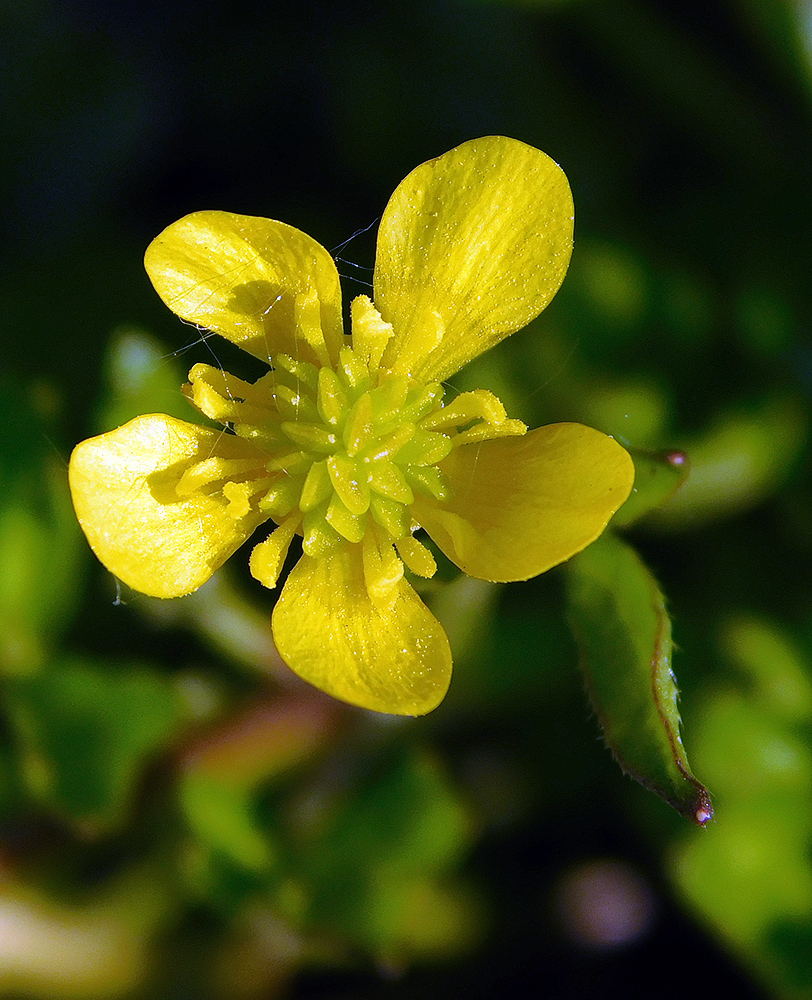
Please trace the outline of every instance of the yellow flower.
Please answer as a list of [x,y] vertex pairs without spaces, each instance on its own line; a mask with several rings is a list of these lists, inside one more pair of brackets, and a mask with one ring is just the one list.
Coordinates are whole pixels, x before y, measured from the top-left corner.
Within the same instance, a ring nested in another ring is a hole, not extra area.
[[265,587],[275,586],[293,536],[301,535],[303,555],[289,574],[273,612],[272,630],[280,655],[300,676],[339,699],[377,711],[418,715],[437,707],[450,683],[451,655],[444,631],[404,577],[404,567],[427,578],[436,571],[432,554],[413,533],[421,527],[465,573],[490,581],[526,580],[571,557],[598,537],[633,485],[633,465],[626,451],[607,435],[577,424],[556,424],[529,432],[486,390],[463,393],[445,404],[442,383],[472,359],[535,318],[554,296],[566,273],[572,246],[573,206],[566,176],[546,154],[513,139],[489,137],[468,142],[416,168],[398,186],[383,215],[378,235],[373,299],[361,295],[351,302],[352,337],[344,336],[339,276],[329,252],[303,233],[280,222],[213,211],[195,213],[168,227],[148,248],[145,261],[150,278],[167,305],[182,319],[224,336],[272,367],[253,385],[205,363],[193,366],[184,393],[219,429],[204,428],[157,413],[77,445],[70,462],[70,481],[76,513],[94,551],[109,570],[139,592],[161,597],[183,596],[201,586],[264,521],[276,522],[273,532],[251,551],[250,571]]

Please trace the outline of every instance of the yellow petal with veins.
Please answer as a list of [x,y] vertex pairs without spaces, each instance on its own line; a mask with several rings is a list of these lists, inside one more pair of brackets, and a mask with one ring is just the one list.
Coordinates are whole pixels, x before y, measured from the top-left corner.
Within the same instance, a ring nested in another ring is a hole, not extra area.
[[451,654],[445,632],[408,583],[401,579],[394,586],[392,600],[374,602],[367,591],[361,545],[346,545],[317,560],[304,555],[289,576],[273,612],[272,627],[279,654],[298,675],[325,692],[357,706],[381,712],[408,715],[423,715],[438,706],[449,686],[451,671]]
[[374,277],[374,302],[385,322],[392,324],[394,335],[384,354],[382,366],[424,381],[443,381],[471,360],[534,319],[552,299],[564,278],[571,254],[574,210],[568,182],[562,170],[543,152],[510,138],[494,136],[473,140],[417,167],[399,185],[385,209],[379,229]]
[[520,437],[501,438],[459,447],[440,465],[452,487],[452,497],[442,505],[419,497],[410,512],[447,556],[470,576],[499,583],[528,579],[570,558],[597,538],[631,491],[635,470],[630,456],[615,440],[590,427],[569,423],[545,426]]
[[173,597],[188,594],[203,584],[268,516],[264,511],[246,510],[246,504],[234,506],[234,497],[208,483],[207,489],[179,496],[177,488],[187,470],[204,461],[219,458],[227,468],[229,462],[257,456],[258,474],[264,474],[262,454],[242,439],[162,415],[141,416],[113,431],[80,443],[72,453],[69,470],[70,487],[77,516],[96,556],[116,576],[136,590],[155,597]]
[[327,359],[334,365],[343,342],[340,283],[333,259],[321,245],[299,230],[277,221],[216,211],[202,211],[187,216],[165,229],[148,247],[144,262],[151,281],[164,301],[179,317],[222,335],[264,361],[279,353],[318,364]]

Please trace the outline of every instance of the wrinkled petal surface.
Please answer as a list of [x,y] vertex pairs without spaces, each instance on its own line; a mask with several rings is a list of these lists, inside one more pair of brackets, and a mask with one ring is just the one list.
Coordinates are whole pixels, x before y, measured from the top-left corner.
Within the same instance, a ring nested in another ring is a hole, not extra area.
[[504,582],[529,579],[572,557],[599,536],[612,515],[627,498],[633,485],[634,467],[630,456],[614,439],[580,424],[563,423],[542,427],[521,437],[503,438],[464,446],[454,451],[441,467],[451,483],[454,498],[440,507],[421,499],[411,508],[414,515],[445,554],[467,574],[487,581]]
[[401,182],[387,205],[379,229],[374,277],[374,304],[396,333],[384,356],[384,365],[427,381],[440,381],[536,317],[552,299],[564,277],[571,255],[574,209],[568,182],[562,170],[545,153],[506,137],[486,137],[466,143],[416,168]]
[[341,293],[338,274],[332,257],[319,243],[295,228],[272,220],[217,211],[202,211],[187,216],[165,229],[148,247],[144,261],[150,279],[165,303],[180,317],[222,335],[264,361],[279,353],[310,362],[320,361],[310,341],[314,324],[321,326],[330,361],[335,364],[342,341]]
[[451,653],[445,632],[408,583],[401,579],[392,589],[388,600],[372,601],[365,585],[361,545],[348,545],[317,561],[304,555],[289,576],[272,615],[273,633],[280,655],[296,673],[325,692],[360,707],[393,714],[420,715],[430,711],[440,703],[450,684]]
[[239,518],[227,512],[229,501],[220,493],[193,492],[180,498],[175,491],[184,473],[197,463],[212,457],[231,459],[252,454],[251,446],[237,438],[162,415],[141,416],[113,431],[80,443],[71,456],[69,473],[72,496],[78,519],[96,556],[116,576],[136,590],[155,597],[173,597],[187,594],[201,586],[268,516],[251,510]]

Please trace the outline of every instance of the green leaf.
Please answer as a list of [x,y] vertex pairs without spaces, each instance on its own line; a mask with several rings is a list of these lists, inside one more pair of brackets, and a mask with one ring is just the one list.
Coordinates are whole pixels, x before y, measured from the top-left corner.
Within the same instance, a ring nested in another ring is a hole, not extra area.
[[691,773],[681,739],[676,684],[671,668],[672,643],[670,623],[658,585],[635,551],[622,541],[608,533],[566,564],[571,621],[579,644],[586,685],[609,746],[622,769],[700,826],[713,817],[709,793]]
[[635,480],[632,492],[627,500],[614,516],[612,520],[613,527],[627,527],[664,505],[687,480],[690,470],[689,458],[684,452],[674,451],[655,453],[630,449],[635,468]]
[[52,669],[9,685],[7,706],[22,761],[24,779],[33,798],[91,832],[117,825],[132,802],[138,779],[149,759],[165,747],[184,718],[180,699],[170,681],[145,666],[113,666],[73,657],[54,664]]

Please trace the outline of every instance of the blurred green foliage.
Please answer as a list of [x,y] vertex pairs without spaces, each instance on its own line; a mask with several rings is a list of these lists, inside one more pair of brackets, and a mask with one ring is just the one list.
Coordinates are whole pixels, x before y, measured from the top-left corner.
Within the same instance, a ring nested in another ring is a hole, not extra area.
[[[6,5],[0,15],[4,77],[0,295],[3,356],[0,378],[0,804],[0,992],[11,997],[112,997],[433,996],[518,994],[683,997],[702,985],[737,996],[799,998],[812,993],[812,494],[809,461],[810,333],[812,38],[803,6],[788,0],[513,0],[416,0],[403,4],[175,5],[39,3]],[[147,411],[192,416],[178,386],[193,363],[212,360],[253,379],[231,349],[188,327],[185,341],[142,273],[143,248],[166,225],[192,209],[217,208],[281,219],[338,248],[347,298],[368,288],[375,222],[395,184],[420,161],[488,132],[515,136],[544,150],[564,166],[574,190],[577,220],[574,260],[560,294],[542,317],[454,378],[455,389],[489,387],[527,424],[580,419],[636,449],[640,482],[616,526],[650,565],[672,613],[684,743],[694,771],[712,792],[717,819],[701,831],[624,777],[597,742],[566,621],[565,570],[507,589],[458,578],[447,564],[422,592],[452,636],[456,673],[449,699],[426,720],[382,719],[332,703],[295,682],[274,652],[266,626],[273,596],[224,571],[196,595],[165,604],[120,591],[89,553],[73,517],[64,472],[74,442]],[[573,939],[557,887],[565,871],[607,855],[645,878],[660,907],[622,953],[602,951],[595,934]],[[655,455],[688,453],[691,475],[660,463]]]

